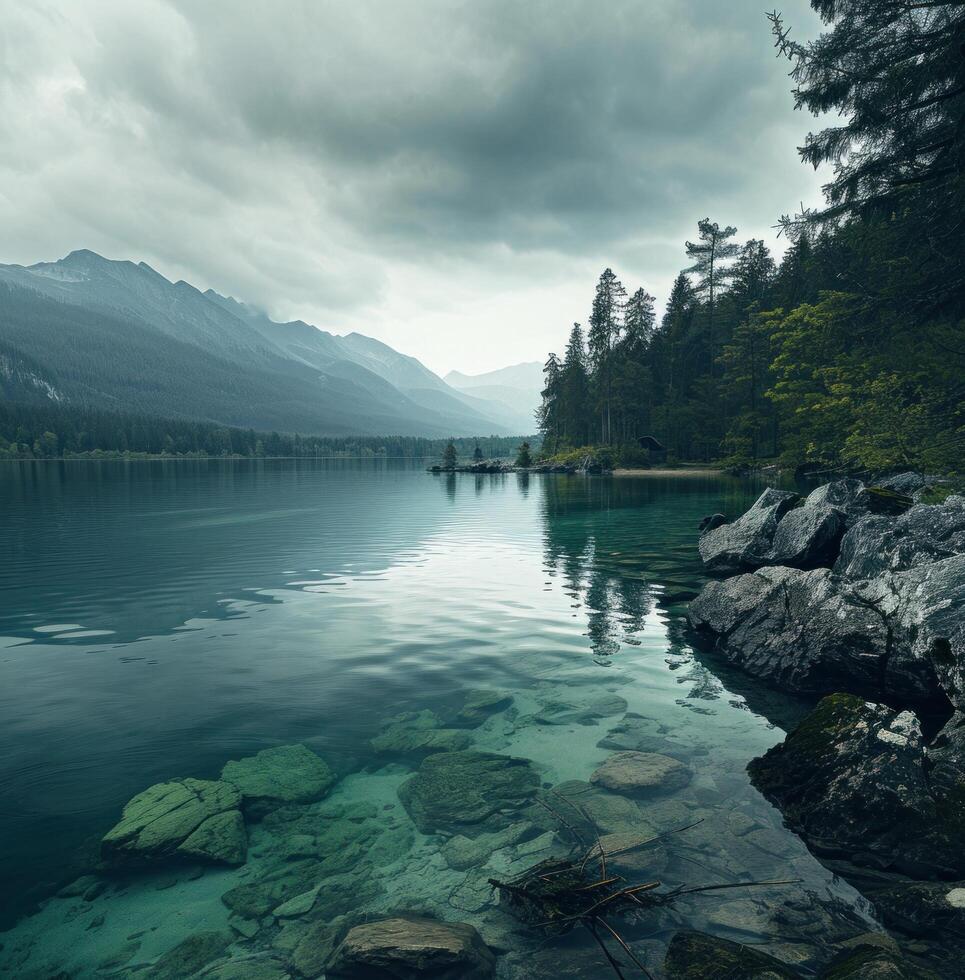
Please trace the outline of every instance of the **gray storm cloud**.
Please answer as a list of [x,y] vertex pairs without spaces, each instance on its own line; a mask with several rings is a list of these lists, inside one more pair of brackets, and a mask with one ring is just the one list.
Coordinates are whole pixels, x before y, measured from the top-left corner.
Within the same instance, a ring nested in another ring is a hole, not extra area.
[[[79,247],[147,261],[166,274],[235,294],[282,316],[300,316],[339,332],[358,328],[420,357],[437,369],[482,370],[543,355],[586,310],[595,277],[605,263],[662,295],[683,260],[682,241],[705,214],[738,226],[743,236],[770,237],[777,215],[817,196],[818,178],[798,162],[795,150],[812,121],[793,112],[785,66],[775,57],[757,0],[637,2],[375,2],[347,3],[168,2],[47,4],[3,4],[0,77],[0,259],[19,263],[52,258]],[[789,22],[812,34],[816,23],[803,0],[784,9]]]

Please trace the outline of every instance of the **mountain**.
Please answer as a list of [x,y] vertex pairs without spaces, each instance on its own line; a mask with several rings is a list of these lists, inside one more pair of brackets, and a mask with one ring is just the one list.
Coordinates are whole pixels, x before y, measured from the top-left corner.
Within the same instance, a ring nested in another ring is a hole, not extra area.
[[478,398],[507,405],[520,416],[529,419],[529,428],[533,427],[534,413],[541,403],[541,392],[544,386],[543,367],[540,362],[525,362],[477,375],[467,375],[457,371],[451,371],[444,377],[447,384],[466,393],[470,393]]
[[418,361],[363,335],[334,336],[302,321],[276,323],[258,310],[209,290],[204,293],[184,281],[172,282],[144,263],[110,260],[85,249],[57,261],[28,266],[0,265],[0,396],[30,403],[50,402],[171,417],[192,418],[239,427],[323,435],[459,435],[522,434],[533,429],[503,404],[455,390]]

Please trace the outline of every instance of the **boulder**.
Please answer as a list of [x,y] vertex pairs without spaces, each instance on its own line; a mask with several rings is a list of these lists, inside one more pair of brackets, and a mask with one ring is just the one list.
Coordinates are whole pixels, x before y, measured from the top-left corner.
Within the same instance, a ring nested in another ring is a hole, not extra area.
[[334,954],[326,976],[351,980],[418,980],[426,977],[435,980],[488,980],[495,974],[495,958],[474,927],[463,923],[447,923],[429,919],[400,917],[362,924],[352,928]]
[[717,513],[703,517],[699,525],[699,530],[702,534],[711,531],[728,523],[726,516],[721,513]]
[[915,877],[953,877],[965,874],[965,838],[960,814],[947,812],[931,789],[926,762],[926,753],[918,718],[909,711],[899,712],[849,695],[837,694],[823,699],[816,708],[785,740],[747,766],[754,785],[780,808],[789,826],[801,835],[815,853],[863,866]]
[[956,555],[965,554],[965,497],[951,496],[940,504],[917,504],[896,518],[870,514],[851,527],[842,540],[839,557],[834,567],[837,574],[850,579],[868,579],[887,572],[903,571]]
[[673,792],[687,785],[691,778],[691,771],[680,762],[667,756],[655,753],[631,751],[625,751],[612,754],[589,778],[592,783],[626,796],[637,797],[646,797]]
[[[770,567],[722,581],[709,582],[688,608],[688,618],[699,639],[749,673],[794,693],[824,693],[845,688],[871,694],[879,691],[888,671],[896,672],[901,658],[891,659],[889,625],[871,605],[839,586],[827,569],[805,571],[781,567]],[[910,687],[923,693],[932,689],[930,666],[920,665],[920,677]],[[905,670],[899,681],[905,685]]]
[[245,814],[252,819],[261,819],[265,814],[282,805],[313,802],[324,797],[338,779],[322,759],[304,745],[296,744],[275,747],[263,750],[253,756],[230,761],[223,767],[221,779],[237,788],[240,793]]
[[683,931],[675,934],[668,948],[663,969],[668,980],[719,980],[724,977],[744,980],[793,980],[803,975],[777,959],[747,946],[698,932]]
[[491,753],[462,751],[431,755],[423,761],[418,772],[398,788],[399,798],[419,830],[427,834],[441,831],[476,834],[505,828],[517,818],[512,815],[537,792],[539,776],[528,760]]
[[877,481],[876,487],[887,490],[907,496],[912,496],[934,482],[923,475],[912,471],[908,471]]
[[948,942],[952,937],[957,937],[958,945],[965,941],[965,881],[945,881],[941,882],[897,882],[888,887],[874,890],[871,897],[877,913],[888,927],[915,938],[929,939]]
[[830,567],[836,559],[841,538],[845,528],[845,516],[839,509],[825,506],[806,505],[791,510],[781,519],[775,532],[767,563],[805,569],[823,566]]
[[101,840],[101,855],[108,866],[119,867],[169,861],[173,859],[197,860],[227,864],[241,864],[245,861],[247,845],[244,823],[239,808],[242,799],[239,791],[230,783],[187,778],[153,785],[136,796],[124,807],[121,819]]
[[760,567],[765,564],[778,523],[798,499],[798,494],[769,488],[765,490],[749,510],[734,522],[719,526],[702,534],[699,540],[699,551],[706,571],[715,574],[728,574]]
[[846,525],[850,526],[869,512],[862,496],[865,486],[860,480],[848,478],[831,482],[821,486],[812,491],[805,500],[805,506],[812,508],[833,508],[844,515]]

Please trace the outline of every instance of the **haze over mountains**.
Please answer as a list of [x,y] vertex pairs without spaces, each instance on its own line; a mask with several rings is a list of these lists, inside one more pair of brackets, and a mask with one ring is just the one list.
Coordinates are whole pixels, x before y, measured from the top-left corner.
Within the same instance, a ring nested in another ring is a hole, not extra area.
[[58,261],[30,266],[0,265],[0,396],[17,402],[70,404],[168,417],[194,418],[238,427],[322,435],[500,435],[532,433],[535,427],[531,405],[513,384],[450,385],[418,361],[358,332],[336,337],[302,321],[276,323],[258,310],[210,290],[203,292],[183,281],[173,283],[142,262],[114,261],[81,249]]

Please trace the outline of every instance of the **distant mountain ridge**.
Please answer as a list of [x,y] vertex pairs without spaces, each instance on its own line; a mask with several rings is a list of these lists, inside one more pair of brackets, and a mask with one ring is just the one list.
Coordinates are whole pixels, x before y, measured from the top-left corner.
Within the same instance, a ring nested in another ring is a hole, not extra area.
[[450,371],[445,377],[446,383],[466,393],[471,393],[477,397],[509,405],[522,416],[530,420],[530,427],[535,426],[535,413],[542,400],[541,392],[544,386],[543,365],[539,362],[525,362],[477,375],[469,375],[456,371]]
[[453,388],[418,361],[362,334],[332,335],[302,321],[276,323],[258,310],[210,290],[202,292],[185,281],[172,282],[144,263],[110,260],[88,250],[78,250],[60,260],[28,266],[0,265],[0,397],[34,403],[54,400],[61,404],[197,419],[238,427],[322,435],[497,435],[530,433],[534,424],[512,404]]

